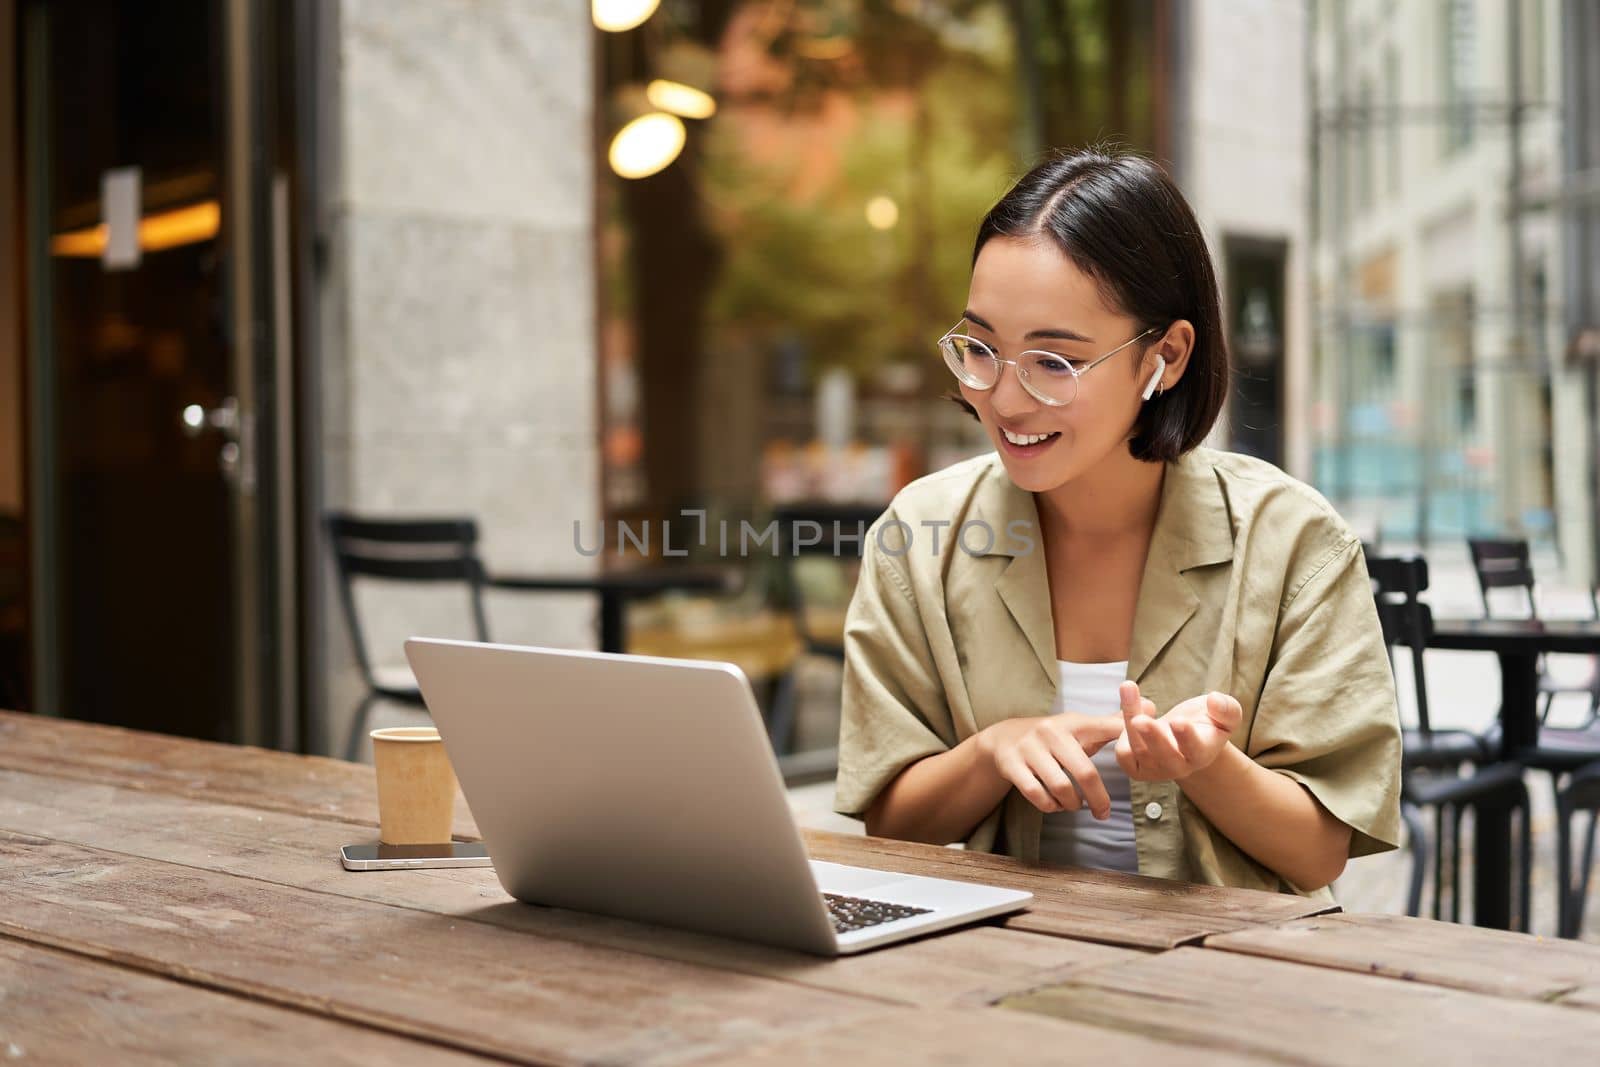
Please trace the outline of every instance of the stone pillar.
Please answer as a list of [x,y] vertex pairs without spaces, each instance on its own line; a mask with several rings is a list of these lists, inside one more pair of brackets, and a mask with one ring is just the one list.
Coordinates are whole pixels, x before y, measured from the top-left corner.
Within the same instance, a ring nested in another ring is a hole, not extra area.
[[[580,0],[343,0],[327,22],[327,108],[336,127],[324,138],[329,256],[322,289],[320,384],[324,504],[376,515],[467,514],[479,520],[489,569],[582,572],[595,566],[572,547],[575,519],[591,542],[600,512],[594,247],[593,50],[588,5]],[[592,598],[497,594],[488,601],[491,635],[496,641],[594,647]],[[374,592],[363,620],[379,661],[404,663],[399,642],[411,633],[468,636],[465,605],[436,591]],[[340,744],[360,689],[330,580],[323,599],[328,651],[326,737]]]

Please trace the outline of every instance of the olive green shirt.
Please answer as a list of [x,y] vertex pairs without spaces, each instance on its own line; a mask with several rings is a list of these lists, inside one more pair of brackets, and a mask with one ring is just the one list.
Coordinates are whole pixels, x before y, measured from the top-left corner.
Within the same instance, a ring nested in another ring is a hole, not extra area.
[[[1298,781],[1351,830],[1351,857],[1393,849],[1398,843],[1401,739],[1394,683],[1359,540],[1319,493],[1267,463],[1201,447],[1168,464],[1136,606],[1127,673],[1162,712],[1189,697],[1220,689],[1243,706],[1243,719],[1230,741],[1259,764]],[[860,578],[847,613],[836,811],[858,818],[903,769],[1003,719],[1049,714],[1059,684],[1050,595],[1034,497],[1011,482],[998,456],[990,452],[907,484],[865,536]],[[1139,872],[1145,875],[1220,885],[1304,893],[1246,855],[1207,821],[1176,781],[1131,782]],[[966,847],[1038,862],[1042,814],[1015,789],[970,833]]]

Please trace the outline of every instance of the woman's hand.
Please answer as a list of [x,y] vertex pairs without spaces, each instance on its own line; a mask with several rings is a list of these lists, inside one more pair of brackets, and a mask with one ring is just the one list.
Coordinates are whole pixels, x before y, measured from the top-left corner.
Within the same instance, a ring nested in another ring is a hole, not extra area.
[[1159,718],[1153,701],[1142,697],[1136,681],[1125,681],[1120,688],[1124,730],[1114,749],[1119,764],[1130,778],[1148,781],[1178,780],[1212,765],[1243,718],[1239,701],[1218,691],[1184,700]]
[[1115,716],[1090,716],[1069,712],[1045,716],[1008,719],[986,728],[979,734],[981,751],[997,772],[1041,812],[1076,811],[1086,805],[1096,819],[1106,819],[1110,812],[1110,798],[1090,757],[1123,734],[1123,721]]

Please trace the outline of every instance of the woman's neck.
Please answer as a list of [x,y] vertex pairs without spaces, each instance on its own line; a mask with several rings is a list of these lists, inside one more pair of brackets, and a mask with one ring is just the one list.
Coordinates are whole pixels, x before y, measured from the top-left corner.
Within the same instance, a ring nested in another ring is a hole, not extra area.
[[1166,464],[1136,460],[1122,447],[1093,469],[1054,489],[1034,494],[1040,520],[1047,536],[1077,542],[1107,543],[1131,536],[1148,536],[1153,529],[1158,511]]

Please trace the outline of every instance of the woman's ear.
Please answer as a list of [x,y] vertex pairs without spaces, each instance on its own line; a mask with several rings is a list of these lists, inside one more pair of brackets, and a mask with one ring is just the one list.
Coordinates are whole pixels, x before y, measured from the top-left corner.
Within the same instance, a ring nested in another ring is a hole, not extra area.
[[1195,342],[1195,332],[1191,322],[1181,319],[1172,323],[1158,340],[1148,349],[1141,371],[1141,375],[1154,375],[1159,361],[1164,362],[1165,367],[1156,386],[1157,393],[1169,390],[1175,386],[1184,374]]

